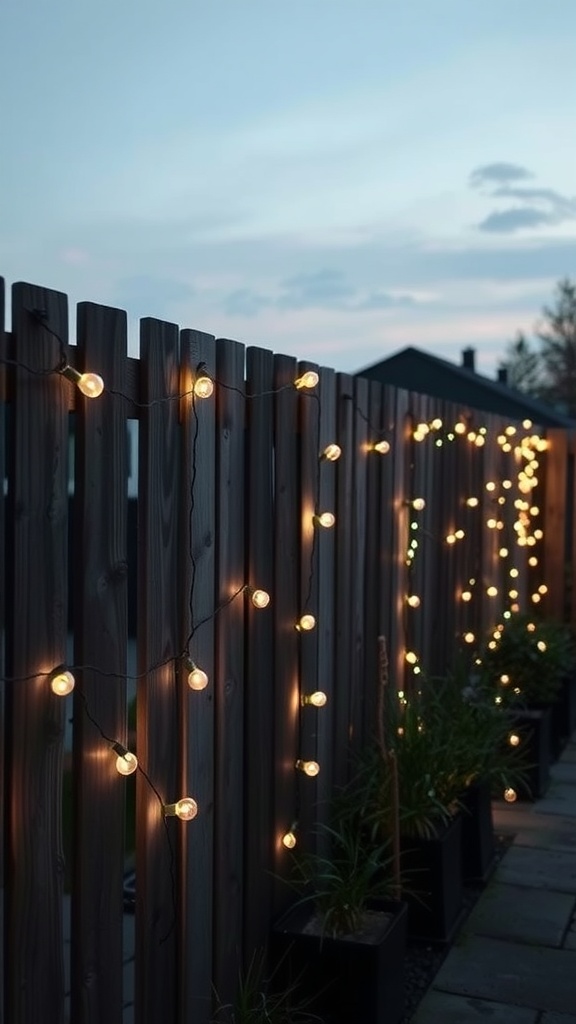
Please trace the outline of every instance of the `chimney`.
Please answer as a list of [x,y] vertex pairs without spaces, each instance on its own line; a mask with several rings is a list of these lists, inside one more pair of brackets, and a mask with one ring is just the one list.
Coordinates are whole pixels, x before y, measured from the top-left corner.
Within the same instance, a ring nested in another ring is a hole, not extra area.
[[498,383],[507,386],[508,384],[508,370],[506,366],[502,366],[498,368],[497,375],[497,379]]
[[462,367],[469,370],[473,372],[475,371],[475,349],[471,348],[467,348],[462,351]]

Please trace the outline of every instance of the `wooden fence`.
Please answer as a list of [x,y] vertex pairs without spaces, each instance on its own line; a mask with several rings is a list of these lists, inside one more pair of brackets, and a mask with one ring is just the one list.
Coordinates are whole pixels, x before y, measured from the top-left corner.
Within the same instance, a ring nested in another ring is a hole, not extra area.
[[[555,431],[549,452],[536,452],[535,429],[265,351],[151,319],[141,320],[140,358],[128,358],[126,313],[86,302],[77,306],[76,346],[68,347],[67,296],[22,283],[12,287],[12,329],[0,335],[0,539],[6,565],[0,581],[3,633],[1,843],[4,871],[2,1020],[7,1024],[117,1022],[131,997],[123,988],[123,879],[126,862],[126,805],[131,781],[116,773],[114,742],[137,752],[135,823],[136,913],[133,1014],[138,1024],[209,1024],[214,989],[225,1003],[233,997],[240,965],[267,942],[271,923],[291,898],[281,881],[290,861],[281,839],[295,820],[302,846],[314,844],[313,827],[326,819],[330,796],[349,776],[353,757],[372,736],[377,676],[377,636],[387,635],[395,686],[409,689],[419,670],[443,672],[461,647],[470,653],[509,606],[529,607],[537,593],[544,609],[569,616],[563,570],[571,556],[572,440]],[[127,421],[138,420],[137,584],[130,590]],[[128,603],[132,591],[137,599],[136,725],[130,718]],[[100,398],[88,399],[59,371],[66,362],[101,375],[106,385]],[[69,697],[53,695],[49,673],[62,664],[73,672],[77,685]],[[164,806],[188,795],[198,802],[194,821],[164,816]],[[186,655],[209,675],[209,686],[198,692],[187,686]],[[536,458],[540,481],[548,458],[548,480],[529,491],[524,470]],[[199,374],[211,377],[215,393],[205,400],[192,393]],[[302,697],[320,689],[328,696],[326,707],[302,706]],[[310,369],[320,376],[311,391],[293,383]],[[294,768],[299,759],[321,765],[315,779]],[[269,606],[255,609],[249,587],[270,594]],[[540,506],[523,527],[517,501]],[[323,511],[335,514],[335,526],[323,529],[313,518]],[[315,615],[315,630],[295,628],[303,612]],[[330,442],[342,447],[338,462],[320,456]],[[63,742],[68,718],[72,718],[72,751]],[[71,908],[70,945],[64,944],[67,905]],[[541,596],[548,561],[555,577]],[[68,463],[73,421],[74,461]]]

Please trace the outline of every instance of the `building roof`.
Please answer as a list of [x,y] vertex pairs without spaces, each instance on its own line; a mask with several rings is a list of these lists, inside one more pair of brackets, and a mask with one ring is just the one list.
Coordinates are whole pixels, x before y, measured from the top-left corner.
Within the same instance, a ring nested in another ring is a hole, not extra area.
[[473,367],[474,357],[473,349],[466,350],[464,355],[467,365],[458,365],[414,347],[408,347],[388,357],[356,372],[356,376],[365,377],[404,389],[465,405],[480,410],[518,420],[529,418],[541,426],[576,429],[576,422],[542,402],[528,396],[516,389],[499,381],[494,381],[476,372]]

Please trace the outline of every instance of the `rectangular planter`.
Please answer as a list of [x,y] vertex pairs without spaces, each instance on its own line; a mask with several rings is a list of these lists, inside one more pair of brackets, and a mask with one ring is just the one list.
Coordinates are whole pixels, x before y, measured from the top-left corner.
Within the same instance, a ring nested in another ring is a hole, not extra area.
[[465,791],[461,797],[462,807],[462,873],[465,882],[483,882],[488,878],[495,865],[495,842],[492,815],[491,786],[487,778],[473,782]]
[[450,942],[462,920],[463,902],[462,854],[461,852],[462,820],[460,815],[456,815],[448,825],[442,828],[438,835],[432,838],[406,837],[401,838],[401,866],[404,889],[403,895],[408,904],[408,933],[413,938],[441,942]]
[[527,761],[530,766],[527,772],[527,786],[518,784],[517,791],[518,797],[525,800],[536,799],[544,795],[548,787],[550,779],[551,749],[551,722],[552,714],[551,705],[538,709],[522,709],[511,711],[511,721],[514,729],[518,730],[526,755]]
[[576,730],[576,674],[564,677],[559,698],[558,705],[559,730],[564,745],[569,740]]
[[289,984],[298,980],[297,998],[305,999],[307,1011],[317,1013],[329,1024],[399,1024],[404,1014],[404,962],[406,943],[407,906],[403,903],[373,901],[370,905],[372,910],[386,914],[388,918],[381,935],[370,938],[341,937],[335,938],[306,933],[305,929],[311,917],[310,905],[298,906],[284,916],[274,929],[272,949],[277,968],[276,975],[279,984]]

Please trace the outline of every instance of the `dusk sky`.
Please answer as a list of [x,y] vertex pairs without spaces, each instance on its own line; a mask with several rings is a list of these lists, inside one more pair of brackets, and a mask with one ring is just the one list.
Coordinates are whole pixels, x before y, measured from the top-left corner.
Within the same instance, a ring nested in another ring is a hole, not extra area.
[[138,317],[152,315],[352,372],[410,344],[459,362],[462,347],[476,346],[478,367],[491,375],[517,328],[530,329],[559,278],[576,274],[576,2],[569,0],[161,0],[0,0],[0,272],[9,284],[22,279],[68,292],[72,303],[85,299],[129,310],[131,351],[136,352]]

